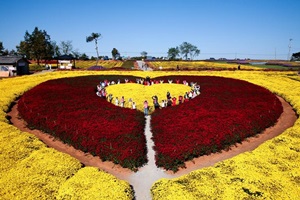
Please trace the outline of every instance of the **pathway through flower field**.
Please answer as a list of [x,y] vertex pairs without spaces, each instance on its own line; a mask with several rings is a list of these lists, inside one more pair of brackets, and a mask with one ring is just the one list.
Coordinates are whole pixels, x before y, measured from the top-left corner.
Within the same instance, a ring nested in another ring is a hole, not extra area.
[[150,129],[150,124],[151,116],[148,115],[146,118],[146,123],[145,132],[147,143],[148,154],[147,154],[149,162],[137,172],[129,176],[127,180],[133,187],[135,192],[136,200],[146,200],[151,199],[151,197],[150,190],[153,183],[158,180],[162,178],[173,178],[172,174],[170,174],[166,173],[163,169],[157,168],[155,164],[155,153],[153,149],[154,143],[151,138],[152,137],[152,133]]
[[75,149],[71,146],[69,146],[58,140],[38,130],[31,130],[26,127],[26,123],[20,118],[18,116],[17,104],[13,107],[11,112],[7,114],[11,116],[11,122],[22,131],[33,133],[35,135],[47,145],[60,151],[68,154],[74,157],[87,166],[93,166],[103,170],[115,176],[120,179],[128,181],[132,185],[135,192],[136,200],[146,200],[151,199],[150,189],[154,182],[162,178],[175,178],[183,175],[195,170],[210,166],[212,166],[218,162],[235,156],[244,152],[253,150],[265,141],[277,136],[281,134],[286,129],[292,126],[297,118],[291,106],[281,98],[279,98],[283,106],[283,112],[275,126],[268,128],[263,132],[255,137],[249,138],[245,141],[230,148],[230,150],[205,156],[202,156],[191,161],[186,162],[186,169],[180,169],[175,174],[171,171],[166,171],[155,166],[155,153],[152,147],[154,146],[152,139],[151,140],[152,135],[150,125],[151,117],[147,115],[146,120],[145,134],[147,140],[148,156],[147,154],[149,162],[135,173],[118,165],[116,165],[111,162],[102,162],[100,158],[80,151]]
[[138,65],[140,70],[147,71],[153,71],[153,69],[149,67],[145,67],[145,62],[143,61],[136,61]]

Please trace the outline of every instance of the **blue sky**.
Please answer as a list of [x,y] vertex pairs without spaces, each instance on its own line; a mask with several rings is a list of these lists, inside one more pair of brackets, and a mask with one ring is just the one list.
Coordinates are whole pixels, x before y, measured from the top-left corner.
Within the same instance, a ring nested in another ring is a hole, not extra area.
[[139,1],[123,0],[47,0],[0,0],[0,17],[1,21],[0,38],[5,48],[10,50],[15,48],[24,38],[26,30],[31,34],[35,27],[45,31],[50,35],[51,39],[57,42],[72,40],[73,49],[91,56],[96,56],[94,43],[86,43],[86,37],[93,32],[102,33],[99,43],[99,54],[111,57],[111,50],[116,47],[123,56],[140,56],[142,51],[146,51],[151,56],[166,56],[169,48],[178,46],[184,42],[188,42],[198,47],[201,52],[197,59],[218,58],[224,57],[231,59],[237,58],[266,59],[287,59],[289,51],[289,42],[292,38],[290,50],[291,54],[300,51],[300,11],[300,1],[290,0],[150,0]]

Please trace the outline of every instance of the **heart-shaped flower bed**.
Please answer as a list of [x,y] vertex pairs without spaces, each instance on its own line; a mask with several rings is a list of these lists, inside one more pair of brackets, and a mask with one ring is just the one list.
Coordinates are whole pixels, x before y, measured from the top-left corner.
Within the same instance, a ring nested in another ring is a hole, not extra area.
[[[245,138],[256,134],[275,123],[283,110],[279,100],[274,95],[264,88],[239,80],[217,77],[186,76],[158,77],[166,83],[168,79],[177,80],[181,83],[185,81],[189,82],[198,82],[201,86],[201,94],[192,100],[169,108],[156,110],[152,115],[151,124],[156,153],[156,162],[158,166],[176,171],[187,160],[209,153],[219,151]],[[143,113],[138,110],[117,107],[103,98],[99,98],[96,94],[96,85],[102,80],[114,81],[127,79],[133,82],[140,77],[108,76],[88,76],[84,77],[70,78],[53,80],[42,83],[24,94],[19,101],[19,110],[21,115],[27,122],[29,126],[43,130],[80,150],[99,156],[103,160],[110,160],[123,166],[134,170],[147,162],[146,152],[147,154],[144,130],[145,122]],[[135,84],[120,84],[114,89],[112,85],[106,88],[116,96],[123,96],[140,102],[137,95],[118,87],[134,85]],[[185,88],[172,91],[174,96],[181,95]],[[141,97],[143,102],[148,97]],[[166,90],[161,93],[165,97]],[[135,88],[134,92],[141,92]],[[160,93],[159,87],[156,94]],[[165,84],[169,86],[174,84]]]

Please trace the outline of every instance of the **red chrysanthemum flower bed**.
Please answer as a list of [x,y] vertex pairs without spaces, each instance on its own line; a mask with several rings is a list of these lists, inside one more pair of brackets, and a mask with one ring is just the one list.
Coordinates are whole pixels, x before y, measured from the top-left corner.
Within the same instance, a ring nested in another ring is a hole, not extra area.
[[[189,101],[176,106],[156,110],[152,115],[151,123],[156,154],[156,162],[157,166],[176,171],[180,167],[184,166],[184,162],[193,158],[219,151],[258,133],[275,123],[282,112],[282,105],[275,95],[263,88],[244,81],[227,78],[199,76],[169,76],[156,78],[156,82],[163,79],[166,84],[171,78],[174,83],[191,82],[197,82],[201,87],[201,94]],[[23,95],[19,102],[19,110],[21,115],[27,122],[30,127],[40,129],[83,151],[99,156],[103,160],[109,160],[119,164],[124,167],[135,170],[147,162],[144,129],[145,124],[144,115],[137,110],[117,107],[96,95],[95,90],[97,84],[105,79],[112,81],[128,79],[133,82],[140,77],[116,76],[84,76],[86,77],[67,78],[48,81],[37,86]]]
[[229,78],[213,77],[174,76],[167,79],[180,80],[185,80],[189,82],[197,82],[201,87],[201,94],[193,99],[180,105],[164,109],[158,110],[152,114],[152,120],[151,122],[156,154],[156,162],[157,166],[175,171],[184,166],[184,162],[191,159],[227,148],[231,145],[242,141],[247,137],[252,136],[275,124],[283,110],[281,103],[276,96],[266,89],[248,82]]
[[[97,96],[95,92],[96,85],[102,80],[115,80],[120,79],[124,80],[124,77],[118,76],[85,76],[87,77],[67,78],[47,81],[35,87],[27,92],[20,98],[18,106],[20,114],[27,122],[29,127],[36,128],[42,130],[79,149],[85,152],[89,152],[94,155],[99,156],[103,161],[108,160],[127,168],[135,170],[147,162],[147,156],[146,141],[144,133],[145,123],[144,114],[138,111],[114,106],[106,100]],[[133,81],[137,77],[125,77]]]

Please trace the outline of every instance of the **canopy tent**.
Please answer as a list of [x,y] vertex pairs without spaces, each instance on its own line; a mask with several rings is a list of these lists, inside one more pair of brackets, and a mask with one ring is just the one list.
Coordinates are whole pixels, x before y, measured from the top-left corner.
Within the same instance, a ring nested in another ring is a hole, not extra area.
[[70,69],[75,68],[75,58],[71,55],[62,55],[57,57],[56,56],[57,64],[57,68],[62,69]]

